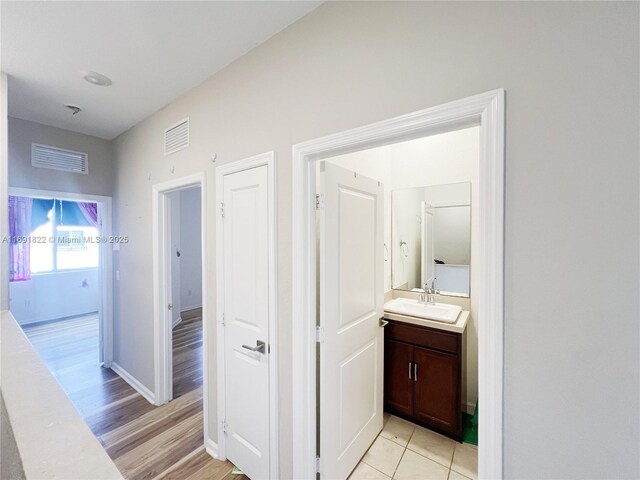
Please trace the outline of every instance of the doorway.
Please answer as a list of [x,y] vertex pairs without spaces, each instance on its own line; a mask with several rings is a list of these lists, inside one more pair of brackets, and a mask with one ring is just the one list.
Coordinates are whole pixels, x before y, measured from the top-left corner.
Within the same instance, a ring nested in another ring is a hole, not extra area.
[[[154,335],[154,363],[155,371],[153,401],[156,405],[162,405],[195,388],[202,388],[204,423],[204,443],[209,451],[213,445],[209,435],[207,408],[208,402],[207,361],[207,288],[206,265],[207,260],[206,237],[206,178],[204,172],[155,185],[152,189],[153,213],[153,245]],[[180,272],[183,267],[190,277],[182,282]],[[183,201],[188,211],[180,208]],[[184,285],[185,295],[181,294]]]
[[121,239],[111,236],[111,197],[13,187],[8,190],[13,231],[32,240],[26,245],[12,245],[12,265],[10,275],[10,309],[44,359],[56,363],[69,362],[80,371],[68,376],[69,384],[62,387],[70,389],[78,375],[102,375],[100,367],[110,368],[113,357],[112,328],[112,251],[119,248]]
[[200,187],[191,187],[168,193],[169,213],[169,263],[170,269],[171,297],[169,301],[171,314],[172,362],[170,400],[201,387],[203,383],[203,361],[202,346],[203,342],[202,289],[202,258],[201,191]]
[[479,405],[484,427],[480,431],[478,459],[479,477],[502,478],[502,418],[503,340],[502,336],[504,280],[503,276],[504,158],[504,90],[497,90],[483,94],[294,146],[293,151],[293,195],[294,217],[293,246],[293,395],[294,477],[312,478],[318,471],[323,479],[322,451],[317,459],[317,441],[324,433],[315,426],[318,412],[316,377],[317,370],[316,345],[319,339],[316,327],[316,248],[315,202],[315,162],[321,159],[478,125],[480,129],[479,199],[480,211],[479,253],[482,259],[479,275],[479,315],[482,325],[479,335]]

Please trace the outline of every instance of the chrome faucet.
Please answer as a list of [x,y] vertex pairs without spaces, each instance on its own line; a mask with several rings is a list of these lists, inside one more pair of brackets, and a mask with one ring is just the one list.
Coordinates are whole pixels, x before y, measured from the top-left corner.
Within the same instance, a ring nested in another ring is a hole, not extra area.
[[421,294],[419,298],[419,302],[418,303],[431,305],[435,304],[434,295],[441,293],[436,287],[436,280],[435,276],[432,281],[430,287],[428,282],[425,282],[424,287],[425,293]]

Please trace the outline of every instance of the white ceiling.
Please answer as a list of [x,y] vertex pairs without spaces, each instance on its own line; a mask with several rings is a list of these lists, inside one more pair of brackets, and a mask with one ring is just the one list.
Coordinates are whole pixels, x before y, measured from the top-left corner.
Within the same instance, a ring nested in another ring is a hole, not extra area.
[[[168,2],[12,2],[2,1],[1,6],[1,68],[9,77],[9,114],[16,117],[108,139],[112,139],[159,109],[317,7],[321,2],[315,1],[197,2],[178,1]],[[85,71],[95,71],[108,76],[114,83],[109,88],[90,85],[82,78]],[[76,104],[84,110],[73,117],[63,104]]]

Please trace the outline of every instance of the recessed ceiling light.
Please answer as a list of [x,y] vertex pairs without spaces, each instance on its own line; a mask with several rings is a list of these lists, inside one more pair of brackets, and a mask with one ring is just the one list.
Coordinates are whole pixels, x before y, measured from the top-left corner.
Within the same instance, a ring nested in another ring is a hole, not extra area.
[[101,86],[110,86],[112,83],[111,79],[99,73],[95,72],[87,72],[83,78],[88,82],[94,85]]

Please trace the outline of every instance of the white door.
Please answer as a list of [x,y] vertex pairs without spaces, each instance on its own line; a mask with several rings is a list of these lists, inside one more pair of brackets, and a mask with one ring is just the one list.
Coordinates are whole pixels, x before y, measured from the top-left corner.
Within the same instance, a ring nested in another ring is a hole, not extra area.
[[223,250],[224,278],[218,280],[224,282],[224,319],[226,439],[226,457],[250,478],[256,480],[269,478],[269,302],[268,215],[268,167],[264,165],[224,176]]
[[434,228],[434,219],[433,210],[430,205],[423,201],[421,205],[422,215],[421,222],[422,220],[422,266],[421,285],[417,285],[418,288],[425,288],[426,284],[432,285],[435,278],[435,270],[434,247],[435,243]]
[[383,279],[384,263],[383,240],[383,185],[379,182],[323,161],[320,167],[319,187],[321,196],[319,216],[320,250],[320,323],[323,339],[320,344],[320,464],[321,478],[335,480],[347,478],[383,427],[383,329],[379,326],[383,312]]

